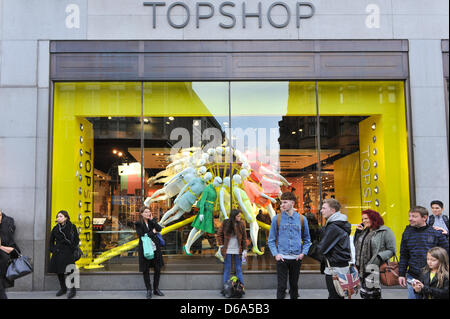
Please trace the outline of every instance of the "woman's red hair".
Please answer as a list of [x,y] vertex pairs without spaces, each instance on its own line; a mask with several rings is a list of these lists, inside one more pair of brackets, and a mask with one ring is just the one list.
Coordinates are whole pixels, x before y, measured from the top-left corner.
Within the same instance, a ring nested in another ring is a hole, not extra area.
[[377,212],[369,209],[367,210],[362,211],[362,215],[366,214],[371,222],[371,228],[373,229],[377,229],[381,226],[384,225],[384,221],[380,214]]

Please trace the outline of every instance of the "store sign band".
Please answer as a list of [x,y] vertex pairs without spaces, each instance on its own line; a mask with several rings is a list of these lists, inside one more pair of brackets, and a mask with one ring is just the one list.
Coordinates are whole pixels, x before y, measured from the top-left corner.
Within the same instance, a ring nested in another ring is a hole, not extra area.
[[[206,20],[214,17],[218,8],[219,15],[231,20],[227,23],[220,22],[219,26],[224,29],[230,29],[235,27],[237,23],[236,15],[242,15],[242,28],[246,29],[246,21],[250,18],[258,18],[258,27],[262,28],[263,11],[261,2],[257,2],[257,10],[250,12],[247,7],[244,1],[241,5],[241,11],[234,9],[237,5],[233,2],[229,1],[225,1],[220,4],[217,9],[211,2],[195,2],[195,17],[196,29],[200,28],[200,20]],[[294,8],[284,2],[278,1],[271,4],[265,13],[270,25],[276,28],[285,28],[290,24],[292,14],[295,10],[296,27],[300,29],[300,24],[301,20],[311,18],[315,13],[315,6],[310,2],[296,2]],[[191,12],[188,5],[183,2],[174,2],[167,7],[166,14],[167,21],[170,26],[177,29],[185,28],[189,24],[191,17]],[[157,28],[156,17],[159,12],[159,7],[166,7],[166,2],[144,2],[143,5],[152,7],[152,25],[154,29]],[[173,11],[176,7],[180,7],[186,15],[183,22],[177,23],[173,21]],[[286,14],[283,22],[276,22],[273,17],[273,12],[276,7],[281,8]]]

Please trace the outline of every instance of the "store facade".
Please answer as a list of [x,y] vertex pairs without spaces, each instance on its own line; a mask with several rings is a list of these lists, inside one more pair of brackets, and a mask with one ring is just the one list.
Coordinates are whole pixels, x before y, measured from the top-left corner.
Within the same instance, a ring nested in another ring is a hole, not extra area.
[[[36,51],[36,80],[27,87],[21,87],[13,72],[2,64],[2,89],[8,106],[21,89],[37,92],[36,111],[31,120],[36,130],[34,142],[34,213],[32,222],[19,212],[21,206],[2,197],[2,207],[30,230],[33,235],[18,230],[19,240],[34,257],[36,268],[33,278],[23,282],[22,289],[53,289],[57,279],[46,272],[48,234],[60,209],[67,210],[78,227],[84,255],[79,262],[82,289],[136,289],[143,285],[137,269],[136,237],[133,227],[145,198],[152,200],[149,205],[161,220],[166,220],[163,281],[165,289],[196,289],[219,288],[223,265],[215,256],[217,245],[213,234],[204,234],[194,241],[190,235],[197,208],[172,210],[181,188],[173,192],[174,176],[191,166],[201,178],[201,168],[223,180],[239,174],[245,182],[222,183],[216,188],[217,194],[224,194],[225,208],[221,208],[219,195],[213,212],[215,229],[232,206],[246,211],[249,243],[252,248],[245,271],[249,288],[273,288],[276,283],[274,261],[265,245],[271,217],[278,208],[275,201],[280,191],[293,191],[299,199],[298,211],[308,217],[313,229],[323,224],[320,209],[322,199],[336,197],[353,225],[360,223],[360,209],[371,208],[381,212],[387,225],[393,229],[399,244],[409,207],[439,198],[448,203],[448,118],[446,99],[445,56],[446,30],[438,40],[429,28],[422,34],[433,38],[426,41],[398,31],[395,19],[386,21],[387,15],[399,19],[410,9],[388,2],[360,4],[333,8],[329,2],[282,2],[234,3],[215,1],[192,4],[177,2],[96,1],[91,3],[71,1],[64,5],[64,33],[46,35],[47,30],[6,32],[3,23],[3,38],[38,36],[37,40],[2,40],[6,61],[13,59],[11,53],[34,44]],[[319,32],[314,28],[326,21],[353,14],[366,30],[338,28],[333,35],[330,28]],[[245,181],[256,186],[274,202],[241,201],[229,193],[249,194]],[[318,264],[307,258],[303,264],[303,287],[317,287]],[[3,139],[14,154],[24,152],[26,138],[19,135]],[[440,17],[437,23],[448,24],[448,15],[441,16],[438,9],[449,5],[439,1],[441,7],[432,8],[425,16]],[[2,15],[24,8],[3,0]],[[424,156],[429,147],[441,151],[442,156]],[[423,110],[431,93],[433,112]],[[81,32],[82,36],[71,37],[63,34],[70,31]],[[420,61],[428,55],[429,66],[422,68]],[[428,180],[436,169],[441,171],[433,181]],[[10,110],[9,118],[18,120],[19,115]],[[7,143],[13,139],[20,140],[19,147]],[[431,127],[423,123],[427,122],[440,121]],[[7,179],[13,180],[14,173],[7,173]],[[132,24],[125,12],[134,17]],[[189,182],[180,179],[181,187]]]

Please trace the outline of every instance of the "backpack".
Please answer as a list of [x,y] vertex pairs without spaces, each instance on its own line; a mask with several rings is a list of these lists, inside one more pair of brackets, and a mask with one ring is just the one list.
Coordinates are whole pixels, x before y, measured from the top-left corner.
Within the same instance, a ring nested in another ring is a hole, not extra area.
[[240,280],[235,276],[232,276],[224,285],[223,293],[226,298],[241,298],[244,294],[244,286]]

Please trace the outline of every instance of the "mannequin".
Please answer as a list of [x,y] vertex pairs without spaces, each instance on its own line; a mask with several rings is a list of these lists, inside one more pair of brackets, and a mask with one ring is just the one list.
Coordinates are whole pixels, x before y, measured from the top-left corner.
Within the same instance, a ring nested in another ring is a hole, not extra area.
[[194,220],[192,224],[193,228],[190,233],[188,237],[187,241],[183,249],[186,255],[191,255],[190,250],[191,245],[206,232],[211,234],[215,234],[214,225],[214,218],[213,214],[214,206],[217,196],[216,188],[222,184],[222,179],[219,177],[215,177],[212,184],[209,184],[204,190],[200,199],[197,204],[198,209],[199,207],[199,212]]
[[185,169],[181,172],[172,177],[169,181],[165,183],[163,188],[158,190],[149,197],[145,198],[144,205],[149,207],[150,203],[156,201],[165,200],[171,198],[179,193],[184,186],[189,183],[192,179],[196,177],[195,173],[195,169],[191,167]]
[[237,174],[233,176],[233,196],[237,199],[240,208],[243,213],[246,220],[249,224],[250,228],[250,235],[253,246],[252,251],[259,255],[264,254],[258,248],[257,242],[259,227],[256,220],[256,215],[253,209],[252,204],[248,196],[244,190],[240,187],[242,183],[242,177]]
[[219,199],[220,211],[222,214],[223,220],[228,219],[228,214],[227,212],[231,211],[231,207],[230,204],[231,200],[230,191],[230,177],[228,176],[224,178],[222,187],[220,188],[219,195]]
[[212,179],[212,175],[209,171],[202,177],[198,177],[193,179],[187,184],[183,188],[178,195],[174,202],[175,204],[170,210],[166,212],[160,221],[159,224],[164,227],[168,224],[178,219],[186,212],[191,211],[192,207],[204,190],[206,186],[205,184]]
[[266,208],[270,215],[271,219],[277,214],[272,207],[271,203],[275,204],[276,200],[269,196],[264,193],[261,186],[251,181],[247,180],[250,174],[246,169],[241,169],[239,174],[242,178],[243,182],[242,181],[243,187],[251,202],[261,208]]

